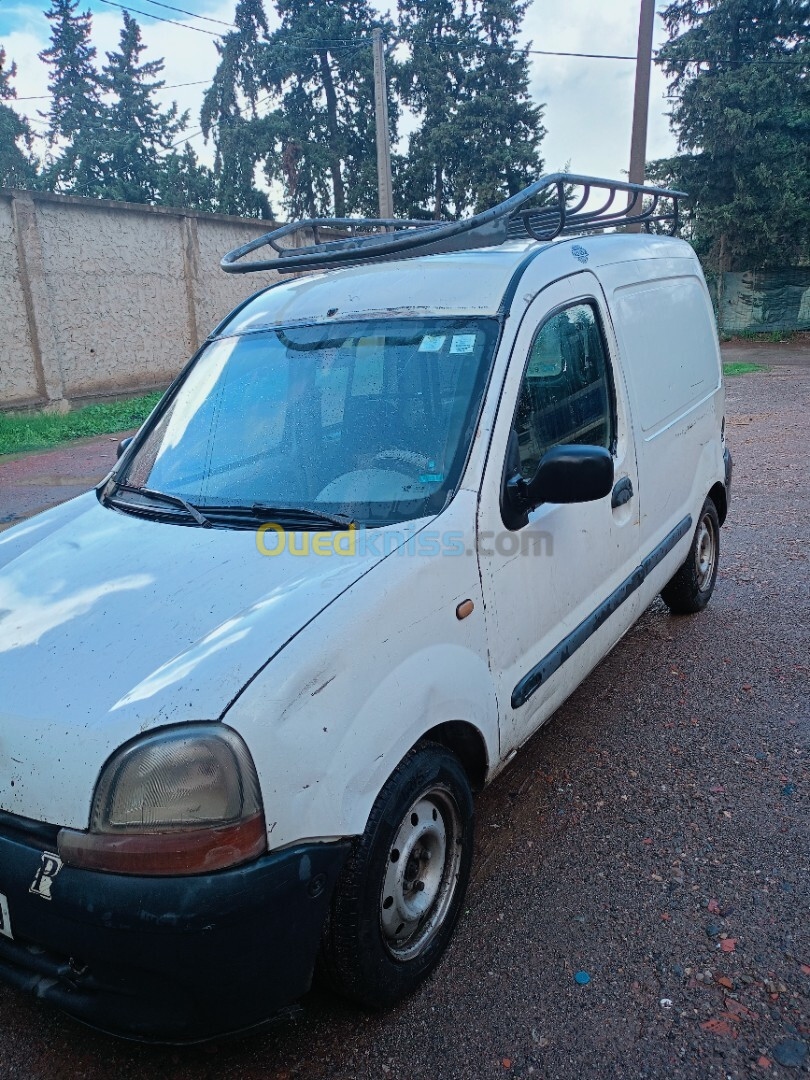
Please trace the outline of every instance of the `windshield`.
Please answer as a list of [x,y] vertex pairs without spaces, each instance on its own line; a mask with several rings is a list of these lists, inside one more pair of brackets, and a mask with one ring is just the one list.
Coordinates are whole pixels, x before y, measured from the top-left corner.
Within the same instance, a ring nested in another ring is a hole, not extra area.
[[202,509],[220,506],[297,508],[347,516],[359,524],[383,524],[438,513],[458,484],[475,427],[497,337],[498,325],[494,319],[395,319],[284,328],[216,339],[202,352],[119,481],[178,497]]

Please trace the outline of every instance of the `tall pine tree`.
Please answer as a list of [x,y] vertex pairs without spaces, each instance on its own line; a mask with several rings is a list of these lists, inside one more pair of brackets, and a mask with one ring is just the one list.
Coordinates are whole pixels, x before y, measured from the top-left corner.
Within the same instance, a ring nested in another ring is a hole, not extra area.
[[527,48],[518,48],[517,37],[528,6],[528,0],[474,0],[476,45],[474,65],[467,76],[468,92],[458,118],[458,134],[466,151],[459,170],[459,183],[472,210],[481,211],[518,192],[538,177],[544,167],[538,149],[546,130],[542,124],[543,108],[533,102],[530,93],[530,74]]
[[525,0],[399,0],[402,34],[410,49],[410,59],[401,66],[400,87],[404,101],[418,114],[419,128],[410,136],[407,157],[398,161],[400,202],[406,213],[456,217],[470,210],[482,210],[518,191],[538,175],[543,165],[538,151],[543,135],[542,108],[531,101],[528,53],[516,43],[528,4]]
[[77,14],[79,0],[52,0],[52,8],[45,14],[51,23],[51,44],[38,55],[51,69],[49,84],[51,103],[48,115],[48,139],[51,150],[45,174],[46,185],[53,190],[85,196],[97,196],[103,191],[104,179],[99,150],[102,136],[102,107],[100,97],[100,81],[94,65],[96,50],[90,43],[91,17],[89,12]]
[[[268,160],[268,178],[283,181],[289,211],[295,214],[332,213],[340,218],[351,212],[376,213],[376,177],[371,166],[374,160],[374,94],[371,34],[377,20],[368,0],[284,0],[276,0],[282,25],[269,38],[263,53],[263,82],[276,96],[278,103],[275,131],[279,153]],[[390,24],[383,22],[383,29],[390,33]]]
[[102,70],[102,88],[111,95],[111,103],[104,105],[99,156],[103,163],[104,179],[102,197],[141,203],[161,202],[166,185],[165,155],[187,125],[188,114],[179,115],[176,103],[164,111],[155,100],[155,95],[165,84],[159,77],[164,67],[163,60],[140,62],[144,48],[138,23],[125,11],[118,52],[107,53],[108,63]]
[[[216,174],[222,206],[232,212],[267,213],[266,197],[255,189],[255,175],[260,168],[268,184],[279,183],[287,210],[293,217],[376,212],[376,175],[374,161],[374,100],[371,32],[376,20],[367,0],[276,0],[281,27],[269,33],[260,0],[240,0],[236,15],[237,30],[228,35],[220,48],[220,63],[212,85],[205,98],[201,120],[204,130],[213,134],[216,145]],[[392,104],[392,129],[397,121]]]
[[469,199],[463,174],[468,165],[467,149],[461,141],[458,118],[470,104],[469,71],[476,45],[473,17],[466,2],[459,5],[455,0],[399,0],[400,36],[409,47],[410,57],[400,66],[397,81],[401,98],[419,117],[419,126],[409,137],[406,157],[397,159],[397,201],[408,216],[457,217],[466,209]]
[[268,126],[259,122],[258,110],[261,89],[256,68],[261,40],[266,38],[268,28],[262,0],[239,0],[234,18],[236,29],[228,33],[222,42],[217,44],[220,60],[211,85],[205,94],[201,114],[201,126],[206,138],[213,136],[215,147],[214,171],[218,209],[223,213],[270,218],[271,210],[267,196],[256,188],[256,166],[267,157],[269,137],[265,131],[262,138],[258,129]]
[[810,55],[806,0],[676,0],[662,13],[670,36],[656,58],[670,78],[670,93],[676,98],[670,119],[678,140],[679,155],[648,166],[650,177],[682,187],[691,196],[684,208],[694,244],[712,268],[723,270],[787,265],[810,259]]
[[33,134],[27,121],[10,106],[3,103],[15,98],[16,94],[11,80],[16,76],[16,64],[7,65],[5,49],[0,45],[0,187],[17,188],[25,188],[33,186],[37,177],[36,163],[32,152]]

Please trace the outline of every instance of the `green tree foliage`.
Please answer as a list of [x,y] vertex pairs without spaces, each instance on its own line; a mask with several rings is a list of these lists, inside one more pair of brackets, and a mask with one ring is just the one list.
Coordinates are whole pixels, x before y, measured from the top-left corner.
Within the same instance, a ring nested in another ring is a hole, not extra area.
[[218,208],[211,171],[200,165],[192,148],[178,138],[186,126],[189,115],[179,114],[176,104],[162,109],[155,97],[162,87],[163,60],[142,61],[144,49],[139,24],[125,11],[118,50],[107,54],[107,63],[99,74],[95,65],[96,52],[90,41],[91,14],[77,14],[78,0],[55,0],[47,16],[52,24],[50,47],[39,55],[51,67],[48,140],[51,150],[40,185],[57,192],[141,203],[187,206],[210,210]]
[[262,0],[239,0],[234,19],[237,29],[227,34],[222,43],[217,43],[220,59],[211,87],[206,91],[201,112],[201,125],[206,138],[213,136],[215,147],[214,173],[218,208],[225,213],[266,218],[271,216],[270,204],[265,194],[257,190],[255,182],[257,165],[268,155],[268,135],[257,111],[262,91],[256,67],[261,42],[266,38],[268,28]]
[[187,141],[180,152],[174,151],[163,159],[164,170],[162,175],[159,202],[163,205],[195,209],[206,212],[220,212],[221,208],[213,172],[207,167],[199,163],[197,155]]
[[410,136],[407,157],[398,160],[398,195],[403,208],[409,214],[442,217],[483,209],[520,190],[543,170],[538,148],[545,132],[542,123],[542,107],[533,103],[529,91],[528,51],[517,46],[517,38],[528,4],[517,0],[400,0],[401,32],[410,49],[411,58],[402,65],[398,81],[403,100],[418,114],[419,128]]
[[673,158],[652,163],[648,170],[650,177],[681,187],[691,195],[685,209],[692,241],[709,266],[720,269],[783,266],[810,258],[810,96],[807,0],[676,0],[662,13],[670,36],[658,56],[676,100],[671,117],[680,153]]
[[402,100],[419,116],[419,126],[409,137],[406,157],[397,159],[397,200],[407,214],[440,218],[460,215],[467,201],[464,183],[460,176],[466,154],[457,126],[460,112],[469,104],[468,68],[476,45],[472,17],[465,3],[460,6],[453,0],[399,0],[400,34],[409,47],[410,58],[401,65],[397,81]]
[[27,121],[16,112],[11,106],[3,103],[17,97],[11,80],[16,76],[16,64],[7,65],[5,50],[0,45],[0,187],[10,187],[25,188],[33,186],[37,177],[36,163],[32,153],[33,134]]
[[[268,182],[281,184],[287,211],[294,216],[375,212],[377,198],[374,147],[374,101],[371,32],[376,20],[368,0],[277,0],[276,7],[281,20],[278,30],[269,33],[260,0],[240,0],[236,17],[237,30],[228,34],[220,49],[220,64],[203,106],[202,123],[205,133],[213,132],[216,146],[215,171],[223,210],[267,216],[270,208],[253,186],[257,168]],[[391,118],[395,130],[396,113],[392,103]]]
[[90,43],[91,13],[77,14],[78,0],[52,0],[52,7],[45,13],[51,24],[51,44],[39,56],[51,69],[49,84],[51,100],[48,116],[48,140],[51,150],[44,176],[46,185],[52,190],[86,196],[98,196],[103,191],[104,179],[99,150],[102,139],[102,120],[103,110],[100,97],[100,80],[94,65],[96,50]]
[[516,193],[539,176],[544,166],[538,150],[546,129],[542,125],[543,107],[533,103],[530,92],[530,74],[527,48],[517,48],[517,36],[529,4],[512,0],[474,0],[477,22],[477,43],[475,64],[469,75],[469,103],[462,117],[461,138],[470,151],[461,174],[468,192],[468,200],[474,210],[480,211]]
[[375,213],[377,200],[374,143],[374,93],[371,33],[377,19],[367,0],[320,0],[316,5],[307,0],[276,0],[282,24],[271,36],[263,55],[263,81],[278,99],[274,131],[280,153],[269,161],[269,177],[283,181],[290,212],[314,214],[329,211],[340,217],[355,211]]
[[188,114],[179,115],[176,103],[164,111],[156,102],[155,95],[165,83],[159,78],[165,64],[161,59],[140,63],[144,48],[138,23],[125,11],[118,52],[107,53],[108,63],[102,70],[101,86],[111,95],[111,103],[103,105],[101,137],[98,153],[103,164],[104,180],[102,197],[141,203],[161,202],[166,188],[166,155],[187,125]]

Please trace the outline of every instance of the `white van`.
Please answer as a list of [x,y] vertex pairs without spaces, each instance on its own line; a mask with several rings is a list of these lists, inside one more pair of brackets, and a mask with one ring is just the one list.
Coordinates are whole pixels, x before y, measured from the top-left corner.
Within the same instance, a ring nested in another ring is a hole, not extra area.
[[[473,793],[491,780],[660,594],[674,613],[698,612],[713,593],[730,482],[721,367],[711,304],[697,258],[687,244],[663,235],[604,232],[618,216],[586,209],[591,190],[652,203],[617,220],[662,229],[658,202],[678,193],[554,175],[484,215],[454,223],[303,223],[332,237],[287,250],[293,226],[265,238],[279,253],[270,263],[243,262],[259,241],[225,258],[227,268],[323,269],[272,284],[229,315],[180,375],[100,487],[0,535],[0,977],[102,1029],[139,1038],[196,1040],[258,1024],[293,1003],[308,990],[317,964],[338,991],[370,1006],[386,1006],[412,990],[436,965],[459,917],[473,854]],[[578,182],[586,200],[572,209],[570,190]],[[529,202],[550,189],[550,205]]]

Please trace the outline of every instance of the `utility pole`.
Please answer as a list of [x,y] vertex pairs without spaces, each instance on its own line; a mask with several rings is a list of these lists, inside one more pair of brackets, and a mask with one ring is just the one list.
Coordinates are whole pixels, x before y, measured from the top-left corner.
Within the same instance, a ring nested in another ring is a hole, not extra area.
[[372,32],[374,67],[377,165],[378,172],[379,214],[381,218],[392,218],[394,213],[393,206],[389,118],[388,113],[388,101],[384,54],[381,28],[375,27]]
[[[641,0],[637,52],[629,176],[629,183],[643,184],[645,177],[646,152],[652,55],[655,8],[655,0]],[[636,231],[641,227],[635,225],[631,230]],[[628,205],[632,200],[632,195],[628,196]]]

